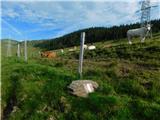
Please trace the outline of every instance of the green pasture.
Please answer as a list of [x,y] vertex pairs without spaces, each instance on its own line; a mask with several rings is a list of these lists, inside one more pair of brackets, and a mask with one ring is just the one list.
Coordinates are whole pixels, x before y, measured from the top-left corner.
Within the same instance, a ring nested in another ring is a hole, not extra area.
[[[78,68],[79,47],[77,45],[77,50],[73,52],[68,51],[69,48],[64,49],[64,53],[61,53],[60,50],[56,50],[58,57],[54,59],[41,58],[39,54],[42,50],[31,45],[28,46],[28,62],[24,62],[24,58],[23,49],[21,51],[22,53],[20,58],[16,57],[17,44],[15,42],[12,47],[12,57],[6,57],[6,44],[3,40],[1,49],[2,53],[1,57],[2,59],[2,74],[2,88],[1,92],[2,96],[1,104],[2,113],[2,117],[11,120],[159,120],[160,116],[160,33],[154,35],[152,39],[146,39],[145,43],[141,43],[137,38],[133,40],[133,45],[128,45],[127,39],[117,40],[95,43],[96,50],[91,51],[85,50],[84,54],[83,75],[83,79],[86,79],[95,81],[99,84],[99,88],[87,98],[82,98],[74,96],[68,93],[67,86],[74,80],[79,80],[79,75],[77,74]],[[23,48],[23,44],[20,45]],[[107,47],[109,45],[112,47]]]

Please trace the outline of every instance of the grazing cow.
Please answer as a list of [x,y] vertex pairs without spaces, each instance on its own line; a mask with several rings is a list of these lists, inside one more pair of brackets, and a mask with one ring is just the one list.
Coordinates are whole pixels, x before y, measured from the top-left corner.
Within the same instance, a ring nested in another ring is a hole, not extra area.
[[140,36],[141,40],[141,42],[144,42],[145,38],[151,29],[151,25],[149,23],[147,26],[136,29],[132,29],[127,31],[127,35],[129,43],[130,44],[132,44],[131,39],[132,37],[136,36]]
[[88,46],[88,50],[92,50],[96,49],[96,46],[92,45],[90,46]]
[[46,52],[41,52],[41,57],[54,58],[56,58],[57,54],[55,52],[49,51],[44,51]]

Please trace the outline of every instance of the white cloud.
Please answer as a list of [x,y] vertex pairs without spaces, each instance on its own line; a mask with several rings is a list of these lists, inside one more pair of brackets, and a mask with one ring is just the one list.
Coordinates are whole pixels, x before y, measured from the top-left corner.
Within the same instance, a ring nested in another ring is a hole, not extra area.
[[10,18],[14,18],[19,16],[19,14],[15,11],[12,9],[6,9],[3,13],[2,15],[6,16]]
[[[57,31],[57,35],[62,35],[69,32],[80,29],[95,26],[107,26],[123,24],[135,22],[140,21],[139,19],[139,15],[134,13],[139,9],[140,9],[140,4],[136,1],[141,1],[139,0],[112,0],[112,3],[110,0],[106,0],[94,2],[89,1],[87,2],[67,2],[63,1],[59,2],[55,1],[40,1],[38,2],[33,0],[29,2],[2,2],[2,18],[11,19],[15,19],[15,17],[17,21],[22,22],[30,23],[37,26],[33,29],[26,32],[35,32],[49,30],[53,30],[59,29],[59,31]],[[157,0],[153,0],[152,3],[159,1]]]

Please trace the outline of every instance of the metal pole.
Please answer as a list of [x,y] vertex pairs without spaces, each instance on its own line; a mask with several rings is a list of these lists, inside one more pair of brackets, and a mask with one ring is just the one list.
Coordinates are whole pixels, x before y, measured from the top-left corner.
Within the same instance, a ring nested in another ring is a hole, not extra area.
[[25,60],[27,63],[27,40],[23,41],[25,42],[24,49]]
[[84,48],[85,36],[85,32],[84,32],[82,33],[81,34],[81,44],[80,49],[79,62],[79,66],[78,70],[80,77],[81,78],[82,78],[82,74],[83,60]]
[[18,43],[17,53],[18,59],[20,56],[20,44]]

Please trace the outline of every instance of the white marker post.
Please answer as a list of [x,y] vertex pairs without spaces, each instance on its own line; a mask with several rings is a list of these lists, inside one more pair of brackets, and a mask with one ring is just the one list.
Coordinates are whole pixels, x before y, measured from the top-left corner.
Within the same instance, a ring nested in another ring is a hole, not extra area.
[[27,40],[23,41],[25,42],[24,49],[24,54],[25,60],[27,63]]
[[8,40],[7,53],[7,57],[11,57],[11,40]]
[[84,48],[85,36],[85,32],[84,32],[82,33],[81,34],[81,42],[80,51],[79,62],[79,66],[78,70],[80,77],[81,78],[82,78],[82,74],[83,60]]
[[17,53],[18,59],[20,56],[20,44],[18,42]]

